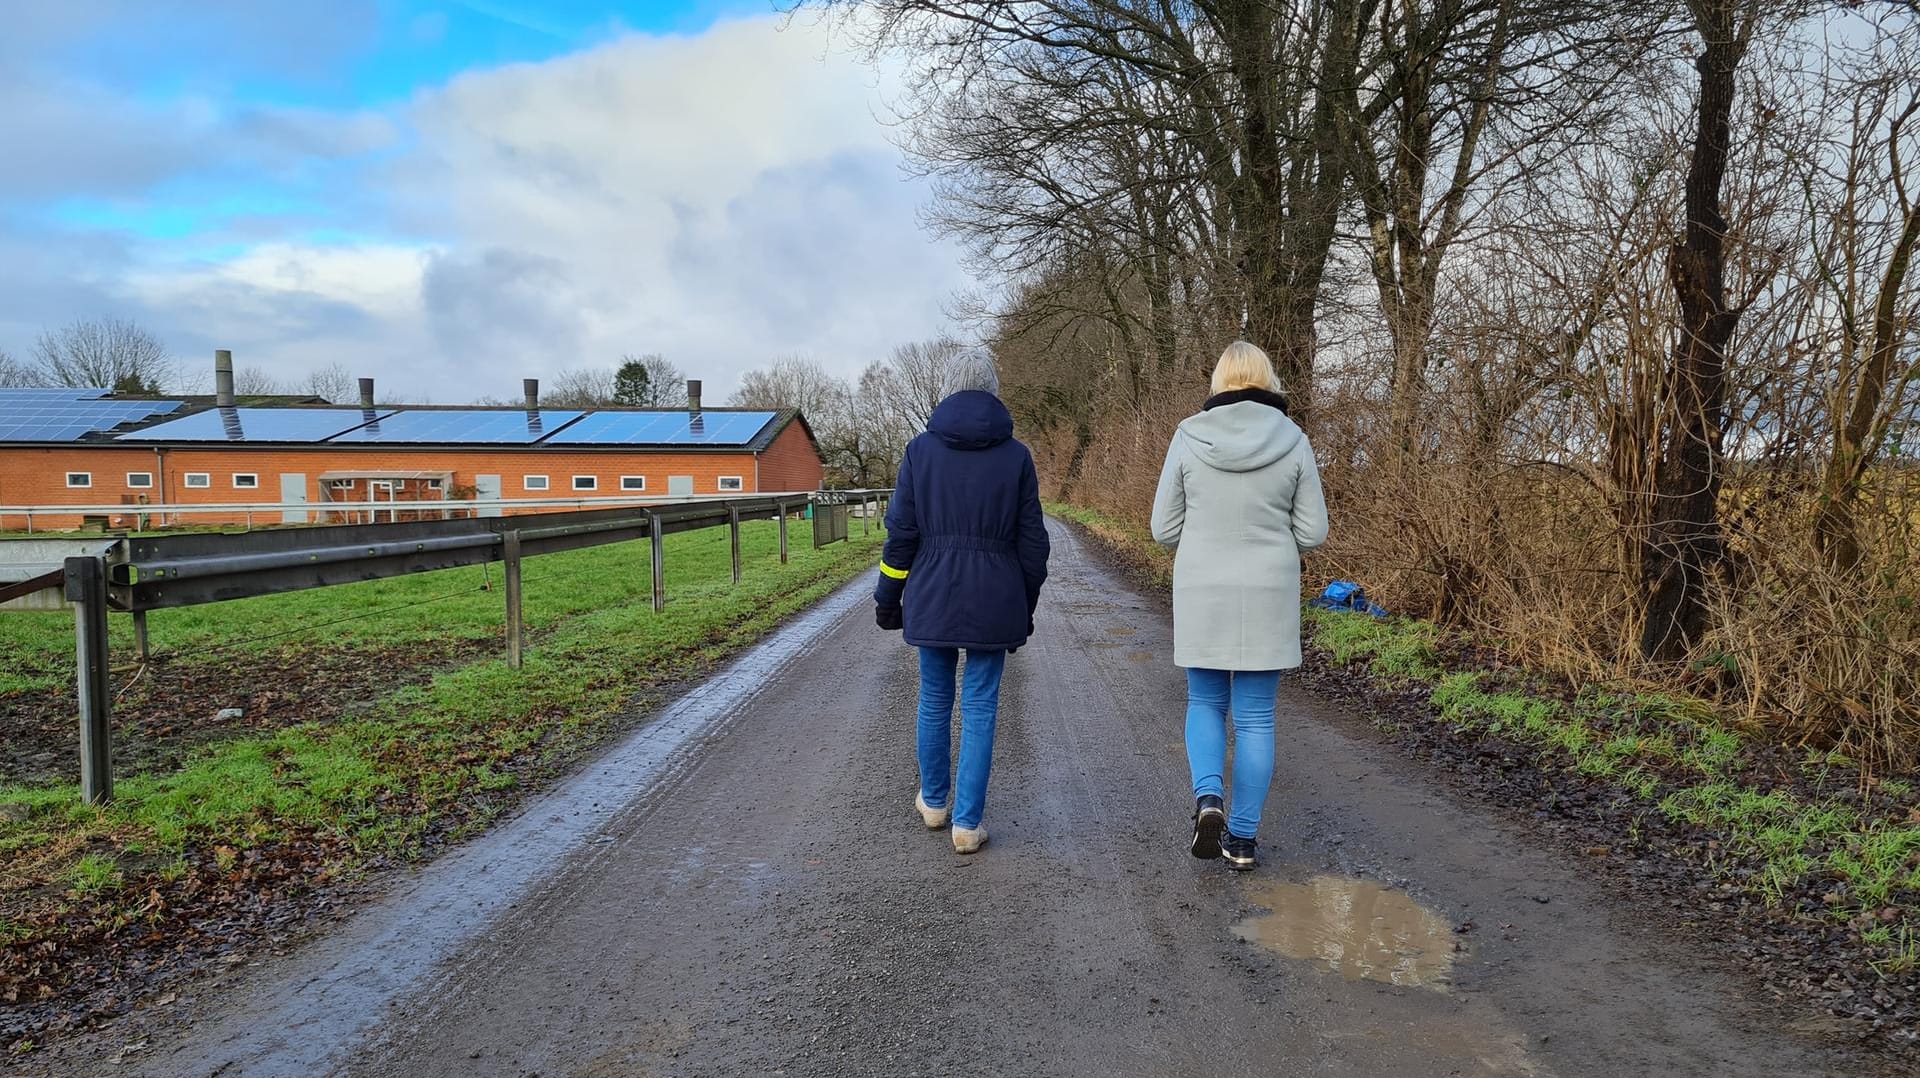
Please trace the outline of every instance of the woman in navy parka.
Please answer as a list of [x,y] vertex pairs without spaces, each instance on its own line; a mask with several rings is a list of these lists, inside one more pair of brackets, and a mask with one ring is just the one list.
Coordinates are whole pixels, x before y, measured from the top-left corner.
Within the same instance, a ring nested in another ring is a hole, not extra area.
[[[882,629],[904,629],[905,640],[919,649],[921,674],[918,725],[919,790],[914,803],[930,831],[952,823],[952,840],[957,853],[975,853],[987,839],[983,817],[1002,672],[1007,654],[1024,644],[1030,635],[1050,549],[1039,501],[1035,468],[1027,446],[1012,438],[1013,418],[997,396],[998,381],[991,357],[981,350],[963,357],[956,371],[957,391],[938,404],[924,432],[911,441],[904,454],[886,520],[888,531],[876,593],[876,621]],[[952,774],[950,727],[960,651],[967,652],[961,699],[961,748],[957,777]]]

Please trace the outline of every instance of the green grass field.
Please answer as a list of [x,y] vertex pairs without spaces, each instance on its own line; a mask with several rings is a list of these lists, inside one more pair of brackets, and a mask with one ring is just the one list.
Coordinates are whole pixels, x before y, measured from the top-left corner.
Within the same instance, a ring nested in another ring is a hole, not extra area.
[[[669,536],[666,552],[667,610],[652,612],[646,543],[629,543],[528,559],[523,576],[528,647],[524,669],[510,670],[500,652],[450,666],[374,700],[343,720],[236,734],[199,749],[182,768],[121,778],[110,807],[85,807],[72,784],[0,787],[0,946],[67,930],[76,919],[139,922],[133,899],[179,878],[201,859],[244,864],[255,851],[295,842],[310,850],[314,878],[333,877],[370,857],[413,857],[435,836],[475,829],[515,800],[517,790],[552,777],[634,718],[634,701],[649,689],[693,680],[873,563],[881,534],[813,551],[803,528],[794,526],[791,564],[780,566],[773,523],[743,526],[744,581],[731,583],[726,528]],[[502,638],[504,621],[498,567],[456,570],[152,614],[152,646],[183,664],[233,664],[270,649],[324,649]],[[71,691],[72,619],[70,614],[0,615],[0,737],[6,736],[6,700],[23,692]],[[115,663],[133,659],[123,618],[114,618]]]

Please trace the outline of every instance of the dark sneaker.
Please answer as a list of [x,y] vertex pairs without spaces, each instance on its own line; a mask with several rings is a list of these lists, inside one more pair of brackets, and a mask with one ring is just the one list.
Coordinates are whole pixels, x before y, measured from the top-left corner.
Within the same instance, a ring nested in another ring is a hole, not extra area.
[[1221,855],[1228,868],[1237,871],[1248,871],[1256,866],[1256,840],[1237,836],[1228,832],[1220,842]]
[[1216,795],[1203,795],[1197,799],[1194,817],[1195,828],[1190,851],[1195,858],[1214,859],[1221,856],[1221,838],[1226,826],[1226,815],[1222,798]]

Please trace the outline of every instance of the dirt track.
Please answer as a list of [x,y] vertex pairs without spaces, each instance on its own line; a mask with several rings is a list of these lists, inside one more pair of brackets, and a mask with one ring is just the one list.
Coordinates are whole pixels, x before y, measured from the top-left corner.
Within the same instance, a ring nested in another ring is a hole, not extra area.
[[1179,729],[1184,697],[1164,613],[1056,528],[1054,572],[1033,644],[1010,660],[983,855],[961,859],[911,812],[914,663],[898,637],[873,629],[860,583],[826,605],[497,833],[451,855],[315,944],[36,1062],[57,1073],[93,1073],[116,1045],[146,1043],[124,1056],[128,1072],[149,1074],[582,1075],[1654,1075],[1808,1076],[1870,1073],[1864,1065],[1783,1031],[1781,1016],[1741,998],[1743,987],[1649,931],[1527,834],[1432,790],[1414,767],[1359,736],[1350,719],[1283,688],[1280,757],[1258,873],[1240,878],[1184,854],[1188,799]]

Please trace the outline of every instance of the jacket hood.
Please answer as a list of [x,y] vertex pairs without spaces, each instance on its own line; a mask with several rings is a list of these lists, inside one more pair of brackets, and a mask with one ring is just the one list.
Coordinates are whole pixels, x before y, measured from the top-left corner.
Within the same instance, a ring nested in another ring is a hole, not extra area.
[[1219,470],[1231,472],[1253,471],[1270,465],[1294,449],[1304,436],[1300,428],[1279,408],[1259,400],[1245,400],[1211,407],[1179,424],[1178,432],[1202,461]]
[[1010,440],[1013,430],[1013,419],[1004,404],[991,393],[970,390],[953,394],[941,401],[930,417],[927,429],[955,449],[970,450],[986,449]]

